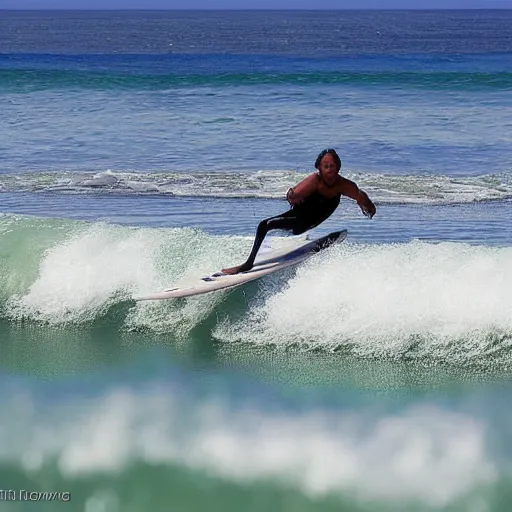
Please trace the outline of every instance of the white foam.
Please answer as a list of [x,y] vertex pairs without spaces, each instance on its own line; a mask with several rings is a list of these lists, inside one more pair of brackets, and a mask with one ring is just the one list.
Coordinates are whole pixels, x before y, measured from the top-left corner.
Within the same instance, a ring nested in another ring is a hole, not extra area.
[[[158,272],[160,284],[156,286],[149,281],[132,293],[139,296],[169,287],[178,282],[183,283],[191,280],[195,281],[199,275],[208,275],[218,270],[229,261],[236,261],[240,253],[246,252],[250,246],[251,238],[237,237],[227,245],[225,237],[210,237],[203,232],[186,229],[174,230],[173,240],[166,239],[165,248],[158,256],[158,260],[162,262],[158,267]],[[175,337],[186,337],[190,330],[197,325],[213,311],[225,298],[226,293],[220,292],[195,297],[191,300],[179,301],[156,301],[138,302],[134,308],[130,311],[125,321],[125,326],[130,329],[148,328],[157,332],[172,332]]]
[[464,338],[467,342],[465,358],[486,349],[486,335],[493,332],[512,333],[512,248],[473,246],[457,243],[429,244],[415,241],[407,244],[365,246],[345,244],[320,254],[300,267],[282,290],[268,289],[263,299],[252,305],[248,314],[239,322],[225,322],[214,333],[219,340],[285,344],[300,342],[326,346],[351,345],[359,354],[397,356],[418,337],[425,342],[423,347],[426,352],[457,350],[449,343]]
[[75,184],[83,187],[102,188],[109,188],[114,187],[118,184],[120,180],[120,176],[118,176],[108,169],[107,171],[95,174],[91,177],[87,179],[83,179]]
[[38,277],[24,294],[12,298],[8,305],[9,314],[14,317],[27,317],[52,323],[90,320],[117,296],[127,295],[133,289],[151,284],[159,285],[156,254],[160,253],[163,240],[158,236],[158,231],[115,227],[104,224],[95,224],[80,228],[66,240],[47,250],[41,263]]
[[[16,319],[25,318],[55,324],[84,322],[91,321],[100,316],[111,306],[137,295],[141,295],[168,287],[173,283],[220,269],[227,260],[236,261],[237,255],[248,250],[252,239],[239,237],[227,246],[225,237],[212,237],[201,231],[189,229],[160,229],[132,228],[99,223],[88,225],[81,223],[74,225],[72,233],[63,241],[58,242],[44,253],[40,262],[38,276],[27,289],[10,297],[5,308],[7,316]],[[177,303],[139,303],[131,308],[125,321],[125,328],[135,328],[148,327],[154,330],[184,335],[210,313],[223,298],[223,294],[211,294],[194,301]]]
[[[249,172],[241,172],[237,170],[222,170],[211,172],[198,172],[194,170],[179,172],[170,171],[163,173],[139,172],[115,170],[99,172],[41,172],[2,176],[2,186],[5,191],[29,190],[75,193],[105,193],[142,194],[148,193],[179,196],[236,198],[253,197],[283,199],[287,189],[305,177],[309,173],[292,170],[275,169]],[[440,204],[463,203],[508,199],[512,197],[511,173],[507,170],[487,175],[452,177],[440,174],[382,174],[351,169],[343,174],[356,181],[377,203],[424,204]]]
[[269,412],[245,401],[243,406],[234,406],[212,393],[200,400],[195,400],[172,387],[147,387],[137,392],[129,388],[115,388],[95,399],[82,399],[64,407],[46,407],[43,414],[38,414],[32,398],[14,396],[8,401],[3,400],[4,411],[9,411],[9,422],[0,422],[0,439],[14,440],[1,445],[0,460],[20,460],[27,470],[57,460],[61,473],[71,477],[97,471],[120,471],[136,459],[151,464],[177,464],[239,482],[251,482],[263,479],[284,482],[313,497],[339,493],[361,500],[412,501],[438,507],[469,497],[482,486],[493,485],[500,472],[486,446],[486,424],[467,413],[449,411],[432,405],[416,405],[397,412],[372,414],[361,412],[314,410],[299,413]]

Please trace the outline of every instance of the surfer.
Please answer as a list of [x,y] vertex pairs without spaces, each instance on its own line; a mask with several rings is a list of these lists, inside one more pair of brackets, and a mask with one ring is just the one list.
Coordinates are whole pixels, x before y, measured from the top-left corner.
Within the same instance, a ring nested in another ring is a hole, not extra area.
[[294,235],[298,235],[317,226],[327,219],[338,207],[342,195],[355,200],[365,216],[372,218],[376,212],[376,207],[365,192],[359,188],[357,184],[339,175],[341,168],[341,161],[335,149],[325,149],[318,156],[315,162],[316,171],[287,191],[286,198],[292,208],[281,214],[261,221],[257,228],[255,240],[250,254],[245,263],[241,265],[221,270],[225,274],[234,274],[247,271],[252,268],[259,249],[267,233],[271,230],[282,230],[291,231]]

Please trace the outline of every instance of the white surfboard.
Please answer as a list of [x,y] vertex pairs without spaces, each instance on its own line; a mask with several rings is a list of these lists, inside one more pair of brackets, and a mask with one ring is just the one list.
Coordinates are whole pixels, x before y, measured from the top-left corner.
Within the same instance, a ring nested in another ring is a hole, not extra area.
[[235,287],[300,263],[320,251],[336,243],[342,242],[347,237],[347,230],[332,233],[318,239],[312,240],[303,239],[298,247],[283,249],[279,251],[268,251],[262,260],[256,260],[255,264],[251,270],[233,275],[225,274],[218,272],[199,278],[193,282],[182,285],[176,285],[161,291],[142,296],[133,297],[136,301],[149,300],[158,300],[193,296],[224,289]]

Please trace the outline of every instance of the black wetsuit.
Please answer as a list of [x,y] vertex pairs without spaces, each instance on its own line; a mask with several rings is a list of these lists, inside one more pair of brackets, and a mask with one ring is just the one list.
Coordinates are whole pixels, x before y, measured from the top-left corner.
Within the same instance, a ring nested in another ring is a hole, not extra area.
[[250,254],[246,262],[241,266],[239,271],[246,271],[251,269],[253,265],[258,251],[268,231],[273,230],[282,230],[291,231],[294,235],[298,235],[317,226],[324,221],[333,213],[340,203],[341,193],[331,198],[326,197],[315,191],[307,197],[302,203],[295,205],[289,210],[279,215],[261,221],[258,226],[254,243]]

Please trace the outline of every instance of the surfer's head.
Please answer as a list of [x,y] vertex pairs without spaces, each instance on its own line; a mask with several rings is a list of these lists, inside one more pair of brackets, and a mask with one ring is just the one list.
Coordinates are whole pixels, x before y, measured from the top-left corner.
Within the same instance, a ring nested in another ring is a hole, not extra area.
[[338,173],[341,169],[341,162],[340,158],[335,150],[335,149],[330,148],[324,150],[320,152],[316,159],[315,164],[315,168],[319,170],[320,170],[320,165],[323,158],[327,155],[331,155],[333,158],[335,162]]
[[340,158],[335,150],[330,148],[322,151],[318,156],[315,162],[315,168],[318,169],[322,178],[326,184],[330,186],[333,185],[339,172],[341,169],[341,162]]

